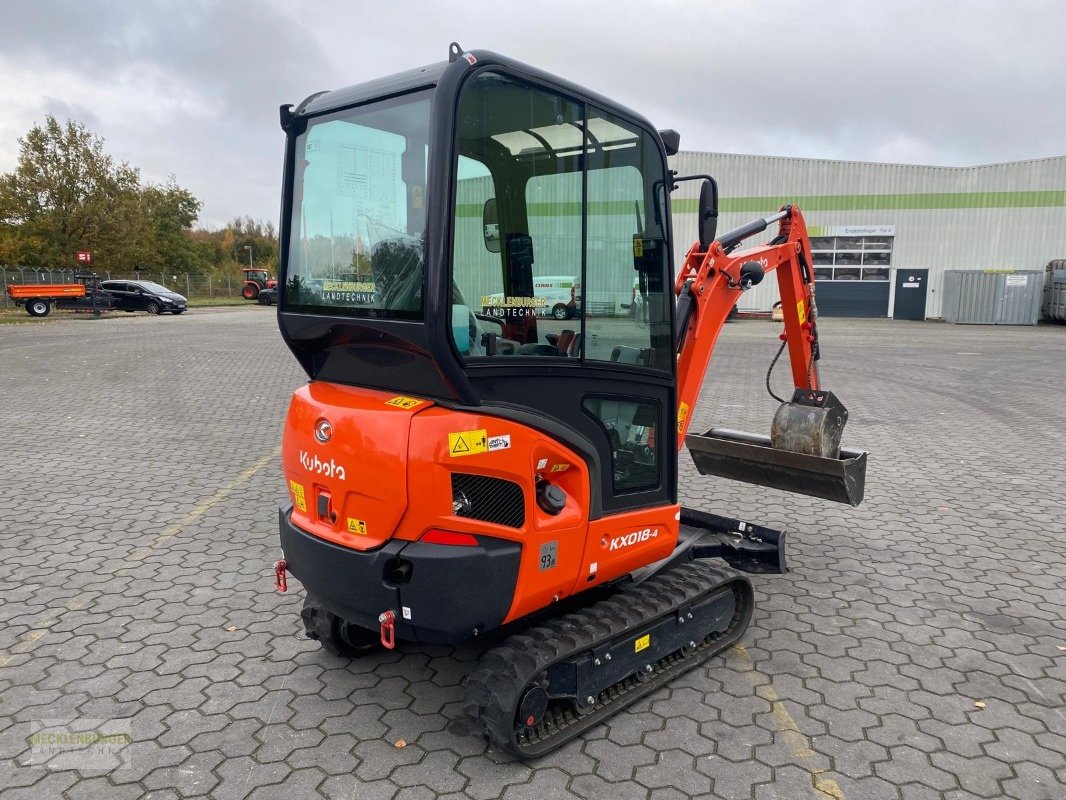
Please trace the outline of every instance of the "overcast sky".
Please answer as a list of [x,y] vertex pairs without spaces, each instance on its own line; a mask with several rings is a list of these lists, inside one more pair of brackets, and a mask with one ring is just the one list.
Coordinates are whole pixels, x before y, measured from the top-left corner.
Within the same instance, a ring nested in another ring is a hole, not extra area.
[[0,169],[9,172],[17,158],[17,139],[46,114],[77,119],[105,138],[109,152],[141,168],[145,179],[159,181],[171,173],[205,202],[200,221],[213,227],[243,213],[270,220],[277,217],[283,136],[277,123],[278,104],[299,101],[312,92],[339,87],[445,59],[448,42],[456,39],[466,48],[495,50],[587,86],[642,112],[659,126],[680,130],[683,149],[948,165],[964,165],[1066,154],[1066,1],[892,0],[861,1],[678,0],[593,2],[589,0],[435,0],[431,2],[336,0],[114,2],[7,0],[0,33]]

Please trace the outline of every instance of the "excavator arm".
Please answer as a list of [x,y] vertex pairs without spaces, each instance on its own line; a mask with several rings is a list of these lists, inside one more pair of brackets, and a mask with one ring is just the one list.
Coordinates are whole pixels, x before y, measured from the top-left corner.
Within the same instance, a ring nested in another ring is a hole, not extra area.
[[[774,216],[755,220],[723,235],[706,247],[697,242],[689,251],[675,283],[677,298],[676,333],[678,389],[677,446],[687,445],[701,474],[711,474],[857,505],[864,495],[866,453],[842,448],[840,442],[848,412],[835,396],[820,385],[818,370],[819,350],[812,258],[805,222],[798,206],[786,205]],[[776,271],[784,315],[783,345],[787,349],[795,391],[790,402],[782,402],[773,421],[770,437],[717,428],[700,435],[687,434],[691,416],[720,332],[738,298],[771,271]],[[742,241],[764,230],[776,221],[779,232],[769,244],[734,253]]]
[[[677,363],[678,385],[678,440],[681,447],[690,421],[689,411],[694,407],[718,337],[733,307],[744,292],[761,281],[766,273],[777,270],[785,324],[784,336],[787,345],[794,384],[797,389],[819,389],[817,335],[814,300],[814,284],[808,235],[801,211],[795,206],[787,206],[768,219],[760,219],[725,234],[704,250],[697,242],[689,251],[676,280],[675,289],[678,298]],[[775,221],[779,224],[778,236],[769,244],[735,254],[731,252],[743,239],[760,232]]]

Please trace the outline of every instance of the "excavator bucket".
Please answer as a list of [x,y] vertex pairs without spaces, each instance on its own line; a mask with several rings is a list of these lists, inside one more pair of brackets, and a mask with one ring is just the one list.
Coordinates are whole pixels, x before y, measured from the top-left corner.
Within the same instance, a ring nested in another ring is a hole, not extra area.
[[837,457],[818,456],[773,447],[771,437],[721,428],[713,428],[704,435],[690,434],[686,436],[686,444],[700,473],[751,483],[856,506],[863,501],[867,458],[867,452],[841,448]]
[[733,479],[857,506],[863,501],[867,453],[841,448],[840,443],[849,412],[831,391],[804,388],[795,390],[791,402],[782,403],[774,417],[770,437],[714,427],[703,436],[691,434],[686,437],[686,444],[700,473]]

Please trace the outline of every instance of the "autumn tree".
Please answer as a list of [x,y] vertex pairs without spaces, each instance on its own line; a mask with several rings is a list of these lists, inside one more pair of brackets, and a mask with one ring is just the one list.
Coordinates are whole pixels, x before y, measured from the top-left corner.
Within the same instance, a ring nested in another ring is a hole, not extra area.
[[105,153],[103,140],[76,121],[61,123],[51,114],[19,140],[19,155],[15,171],[0,176],[0,261],[46,268],[71,267],[77,250],[91,250],[97,269],[120,271],[140,268],[197,273],[208,267],[201,250],[187,234],[199,214],[202,203],[171,176],[163,185],[142,185],[138,169]]

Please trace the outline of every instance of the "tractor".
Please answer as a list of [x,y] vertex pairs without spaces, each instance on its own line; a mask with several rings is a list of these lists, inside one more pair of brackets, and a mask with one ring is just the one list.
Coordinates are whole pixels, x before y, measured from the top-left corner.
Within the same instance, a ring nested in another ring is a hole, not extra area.
[[248,267],[250,268],[242,268],[244,284],[241,292],[242,297],[248,300],[256,300],[262,290],[276,287],[278,281],[274,278],[270,277],[269,273],[266,269]]

